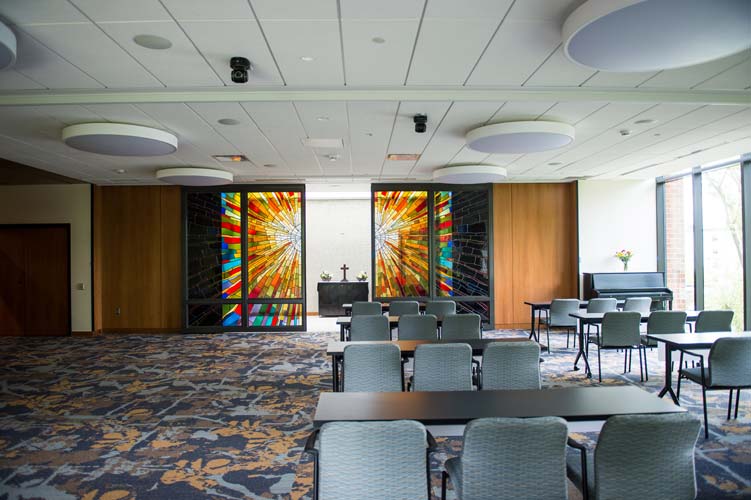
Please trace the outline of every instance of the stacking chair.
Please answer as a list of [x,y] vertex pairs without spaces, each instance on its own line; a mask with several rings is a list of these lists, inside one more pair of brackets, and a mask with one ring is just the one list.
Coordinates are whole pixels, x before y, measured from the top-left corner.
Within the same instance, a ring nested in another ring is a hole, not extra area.
[[369,315],[382,315],[382,306],[380,302],[355,301],[352,305],[351,316]]
[[652,300],[650,297],[630,297],[626,298],[622,311],[637,311],[643,314],[649,314],[651,310]]
[[540,347],[538,343],[531,341],[527,342],[501,342],[488,345],[484,351],[480,382],[480,389],[486,390],[537,389],[541,389],[540,370]]
[[389,327],[389,321],[387,317],[380,314],[376,315],[353,316],[351,321],[350,336],[350,341],[386,341],[391,340],[391,333]]
[[429,454],[437,449],[435,441],[423,425],[414,421],[401,420],[380,422],[333,422],[325,424],[309,436],[303,452],[312,456],[314,461],[314,473],[313,496],[314,500],[402,500],[406,499],[429,500],[431,495]]
[[569,453],[567,460],[568,477],[582,492],[584,500],[599,500],[629,498],[644,500],[676,500],[695,499],[697,492],[695,477],[694,450],[700,428],[699,419],[687,413],[648,415],[623,415],[610,417],[603,426],[594,452],[587,452],[585,447],[570,438],[568,444],[580,452]]
[[[595,298],[588,301],[586,312],[591,313],[604,313],[613,311],[617,311],[617,299],[613,298]],[[593,325],[589,324],[588,323],[586,333],[589,338],[590,327]],[[597,334],[599,334],[599,325],[594,325]]]
[[598,346],[598,373],[599,381],[602,382],[601,371],[601,351],[608,349],[626,349],[630,350],[634,348],[638,349],[640,365],[640,377],[643,382],[646,368],[646,351],[644,354],[644,364],[642,364],[642,351],[644,348],[641,344],[640,330],[641,314],[635,311],[616,311],[614,312],[606,312],[603,318],[600,335],[589,340],[589,342]]
[[[549,336],[551,328],[566,328],[567,343],[566,348],[569,348],[569,336],[572,331],[575,331],[578,324],[576,318],[571,317],[569,313],[579,312],[580,304],[578,299],[554,299],[550,306],[549,315],[541,320],[547,327],[547,335],[548,353],[552,350]],[[576,344],[576,333],[574,336],[574,347]]]
[[458,500],[486,499],[503,500],[567,499],[566,458],[567,425],[565,421],[557,416],[536,418],[484,418],[471,421],[465,428],[461,456],[447,460],[442,475],[442,500],[446,498],[447,478],[451,479]]
[[[685,333],[685,327],[687,315],[684,311],[652,311],[648,319],[647,326],[647,335],[654,334],[680,334]],[[641,344],[647,347],[657,347],[658,343],[648,339],[642,335]]]
[[727,418],[730,419],[732,404],[733,390],[736,390],[735,411],[734,418],[738,417],[738,408],[741,389],[751,388],[751,338],[737,338],[728,337],[717,339],[710,350],[706,364],[703,355],[687,352],[687,354],[698,357],[700,362],[699,367],[679,369],[677,395],[679,399],[681,379],[685,378],[702,386],[702,394],[704,418],[705,438],[709,438],[706,396],[706,390],[729,390],[729,396]]
[[422,315],[418,314],[407,314],[399,317],[398,330],[398,336],[399,340],[438,340],[437,320],[436,316],[429,314]]
[[448,314],[443,317],[441,332],[441,338],[445,340],[478,339],[482,338],[481,323],[481,317],[477,314]]
[[449,314],[456,314],[456,304],[454,301],[446,300],[442,300],[440,301],[430,301],[426,303],[425,314],[432,314],[436,316],[443,316]]
[[[730,310],[705,310],[700,311],[694,326],[693,331],[697,333],[716,332],[728,332],[732,331],[732,322],[734,315],[734,311]],[[702,355],[706,358],[709,352],[708,350],[696,350],[692,353]],[[679,367],[683,366],[684,352],[681,351],[679,362]]]
[[419,314],[419,303],[416,301],[406,301],[401,300],[390,302],[389,307],[389,316],[400,316],[408,314]]
[[414,373],[412,387],[413,391],[467,391],[472,390],[472,348],[467,344],[423,344],[416,347],[414,357]]
[[345,392],[399,392],[404,390],[404,382],[400,349],[396,344],[354,344],[345,346],[343,355],[344,363],[343,386]]

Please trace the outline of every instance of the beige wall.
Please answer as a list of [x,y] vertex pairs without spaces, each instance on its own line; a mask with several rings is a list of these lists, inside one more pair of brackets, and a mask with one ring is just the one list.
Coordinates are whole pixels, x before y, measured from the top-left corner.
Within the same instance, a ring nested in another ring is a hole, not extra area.
[[[86,184],[68,185],[0,186],[0,224],[70,223],[71,229],[71,291],[72,331],[77,332],[92,332],[91,315],[91,205],[90,186]],[[84,290],[77,289],[79,284],[83,285]]]

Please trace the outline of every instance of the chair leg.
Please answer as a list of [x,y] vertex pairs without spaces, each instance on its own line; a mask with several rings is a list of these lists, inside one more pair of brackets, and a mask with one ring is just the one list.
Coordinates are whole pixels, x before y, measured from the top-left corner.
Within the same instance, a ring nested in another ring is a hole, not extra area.
[[741,389],[739,388],[737,389],[736,390],[736,394],[735,409],[734,418],[737,419],[738,417],[738,410],[740,393]]
[[598,344],[598,376],[599,382],[602,382],[601,369],[601,348]]
[[646,346],[642,346],[644,353],[644,367],[645,377],[645,381],[649,381],[648,369],[647,358],[647,350]]
[[446,471],[442,471],[442,479],[441,494],[441,498],[442,500],[446,500],[447,482],[448,477],[448,473]]
[[707,403],[706,405],[706,389],[703,385],[702,387],[703,409],[704,416],[705,434],[705,439],[708,439],[709,435],[708,428]]
[[733,389],[729,389],[729,396],[727,414],[727,420],[730,420],[732,408],[733,398]]
[[[681,384],[681,367],[679,364],[677,379],[676,397],[679,401],[680,398]],[[671,375],[672,377],[672,372]]]
[[549,337],[550,330],[549,325],[547,329],[546,336],[547,342],[548,354],[550,354],[552,349],[551,350],[550,335]]
[[623,373],[625,374],[627,371],[628,353],[628,350],[624,350],[624,362]]
[[640,381],[643,382],[644,382],[644,376],[642,366],[643,361],[642,360],[642,352],[640,347],[638,350],[639,359],[640,375]]
[[572,331],[572,337],[573,337],[572,341],[572,345],[574,349],[576,349],[577,343],[577,336],[575,332],[576,331]]

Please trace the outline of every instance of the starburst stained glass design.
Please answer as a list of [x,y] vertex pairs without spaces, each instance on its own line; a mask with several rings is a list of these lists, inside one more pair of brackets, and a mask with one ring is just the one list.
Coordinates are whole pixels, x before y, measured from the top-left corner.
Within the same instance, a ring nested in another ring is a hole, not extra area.
[[274,304],[265,303],[263,304],[249,304],[248,309],[248,326],[253,327],[264,326],[262,327],[298,326],[302,325],[302,312],[303,306],[299,303],[292,303]]
[[302,216],[302,192],[252,192],[247,194],[248,286],[248,298],[282,298],[289,299],[302,297],[302,235],[301,222]]
[[375,246],[376,260],[375,297],[425,296],[429,295],[428,244],[428,234],[427,191],[377,191],[375,195]]
[[448,191],[440,191],[434,193],[435,229],[435,233],[437,240],[437,255],[436,278],[438,293],[441,295],[453,296],[453,238],[452,231],[453,227],[452,216],[452,193]]
[[228,299],[241,298],[242,291],[241,252],[241,193],[221,193],[221,237],[222,259],[222,299]]

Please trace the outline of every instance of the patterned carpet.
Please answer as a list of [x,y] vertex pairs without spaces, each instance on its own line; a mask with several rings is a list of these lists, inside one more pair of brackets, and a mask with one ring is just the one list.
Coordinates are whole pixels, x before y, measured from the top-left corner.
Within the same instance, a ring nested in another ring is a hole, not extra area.
[[[330,390],[331,376],[325,345],[334,333],[166,335],[39,339],[0,338],[0,499],[166,499],[307,498],[311,482],[311,464],[300,461],[301,446],[311,429],[311,420],[319,390]],[[710,395],[710,440],[700,439],[696,457],[700,498],[726,498],[751,497],[751,406],[749,393],[742,394],[740,419],[725,421],[726,392]],[[556,350],[542,365],[545,386],[595,385],[570,368],[574,351]],[[607,352],[603,357],[604,384],[638,383],[638,372],[622,375],[622,355]],[[682,400],[691,412],[701,416],[701,393],[694,384],[686,384]],[[643,386],[655,392],[662,386],[661,368],[656,351],[650,354],[651,381]],[[441,439],[442,452],[433,465],[438,472],[442,459],[455,455],[461,446],[460,439]],[[566,338],[556,333],[553,346],[562,347]],[[433,483],[438,486],[440,477],[436,472]],[[514,334],[508,331],[489,335]]]

